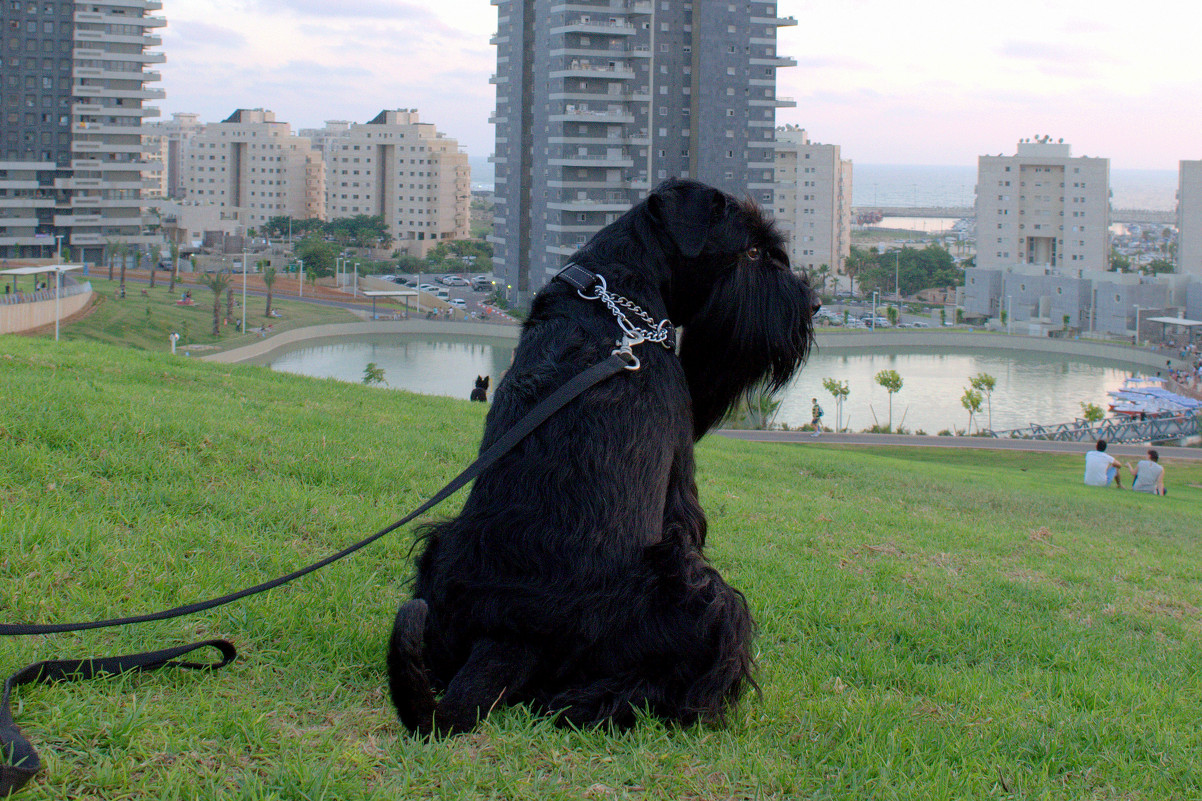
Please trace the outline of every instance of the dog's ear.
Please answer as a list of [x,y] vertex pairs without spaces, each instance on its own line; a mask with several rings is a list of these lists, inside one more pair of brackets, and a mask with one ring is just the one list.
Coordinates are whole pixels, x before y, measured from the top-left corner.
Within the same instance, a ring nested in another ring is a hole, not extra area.
[[695,258],[701,254],[715,220],[720,219],[725,209],[727,198],[723,193],[711,187],[699,183],[686,181],[670,181],[662,184],[648,197],[648,207],[650,214],[686,258]]
[[484,376],[483,379],[483,388],[488,388],[489,386],[490,380],[490,376]]

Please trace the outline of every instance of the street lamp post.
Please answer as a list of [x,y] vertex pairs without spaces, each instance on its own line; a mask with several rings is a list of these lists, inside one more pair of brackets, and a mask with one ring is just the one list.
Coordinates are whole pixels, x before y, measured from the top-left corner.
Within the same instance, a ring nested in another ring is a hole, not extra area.
[[879,290],[873,290],[873,310],[871,330],[875,332],[877,313],[877,302]]
[[246,333],[246,306],[247,278],[247,261],[248,257],[247,252],[244,248],[242,263],[242,312],[241,329],[242,333]]
[[298,259],[298,297],[303,297],[304,264],[303,259]]
[[1012,295],[1007,295],[1007,333],[1008,335],[1012,333]]
[[358,277],[357,270],[358,272],[359,263],[354,263],[354,275],[353,294],[356,298],[358,294],[357,281]]
[[1140,315],[1143,308],[1138,304],[1134,304],[1135,312],[1136,310],[1134,344],[1139,347],[1140,341]]
[[[55,317],[55,342],[59,341],[60,322],[61,312],[60,301],[62,269],[55,270],[56,280],[56,285],[55,300],[56,304]],[[61,262],[61,258],[58,260]]]
[[60,264],[62,263],[61,246],[62,240],[64,237],[60,234],[55,234],[56,246],[56,262]]
[[900,304],[901,298],[899,284],[899,259],[900,249],[895,252],[895,294]]

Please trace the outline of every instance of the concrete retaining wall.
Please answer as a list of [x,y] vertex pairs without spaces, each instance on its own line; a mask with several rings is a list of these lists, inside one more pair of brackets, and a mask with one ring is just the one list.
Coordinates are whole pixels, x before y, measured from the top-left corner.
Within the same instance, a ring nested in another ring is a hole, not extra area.
[[[17,303],[0,303],[0,334],[18,333],[50,325],[55,322],[56,302],[53,298],[53,290],[49,290],[50,299]],[[92,293],[90,283],[82,285],[83,291],[77,291],[73,294],[63,294],[57,302],[61,318],[64,319],[87,307],[91,299]],[[48,292],[44,289],[39,295]]]
[[[875,332],[845,332],[819,331],[817,341],[818,349],[871,350],[885,348],[921,349],[925,348],[992,349],[1064,354],[1133,364],[1164,371],[1167,360],[1179,367],[1185,364],[1161,353],[1119,344],[970,332],[963,330],[933,330],[911,329]],[[264,355],[308,339],[375,334],[442,334],[517,339],[521,329],[515,325],[474,322],[447,322],[411,319],[399,321],[385,321],[324,325],[291,330],[247,346],[203,357],[207,360],[225,363],[236,363]]]

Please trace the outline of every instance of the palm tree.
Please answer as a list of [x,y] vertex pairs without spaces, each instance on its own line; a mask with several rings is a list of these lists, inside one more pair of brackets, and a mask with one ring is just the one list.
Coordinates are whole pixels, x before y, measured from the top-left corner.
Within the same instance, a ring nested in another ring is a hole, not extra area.
[[172,266],[170,277],[169,293],[173,294],[178,272],[179,252],[179,247],[178,243],[172,242],[170,245],[170,255]]
[[276,279],[276,271],[274,267],[267,266],[268,262],[265,260],[260,262],[260,267],[262,267],[262,278],[267,291],[265,316],[270,318],[271,312],[273,285]]
[[108,280],[113,280],[114,260],[116,247],[118,243],[117,240],[109,239],[105,239],[105,248],[104,252],[107,259],[109,271],[108,274]]
[[220,335],[220,323],[221,319],[220,310],[222,292],[227,290],[230,284],[230,273],[226,270],[217,273],[205,274],[200,280],[202,284],[207,287],[214,293],[213,314],[213,325],[212,334],[215,338]]
[[229,320],[234,318],[233,310],[234,296],[234,290],[232,286],[227,287],[226,300],[226,319]]
[[119,242],[116,249],[120,263],[120,286],[124,290],[126,266],[126,258],[129,248],[125,242]]
[[150,263],[150,273],[149,288],[155,287],[155,274],[162,256],[162,247],[158,244],[154,244],[149,247]]

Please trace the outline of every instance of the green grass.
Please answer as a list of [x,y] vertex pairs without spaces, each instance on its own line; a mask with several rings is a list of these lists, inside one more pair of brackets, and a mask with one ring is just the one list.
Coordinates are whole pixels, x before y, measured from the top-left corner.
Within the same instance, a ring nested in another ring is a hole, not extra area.
[[[97,342],[144,350],[170,352],[169,336],[173,331],[181,334],[176,350],[183,351],[198,345],[206,352],[248,345],[260,337],[253,329],[271,324],[273,334],[294,328],[328,323],[355,322],[360,319],[347,310],[290,299],[273,298],[272,307],[282,315],[277,318],[266,318],[266,298],[248,294],[246,314],[247,334],[236,332],[234,322],[241,321],[241,283],[234,277],[234,314],[229,325],[222,325],[220,336],[212,336],[213,292],[200,284],[177,284],[174,292],[168,293],[169,275],[160,272],[153,289],[142,283],[127,281],[125,299],[117,298],[119,281],[93,276],[87,276],[96,294],[96,305],[87,315],[61,327],[60,338],[69,341]],[[186,290],[191,290],[196,306],[181,306],[176,303]],[[39,336],[53,338],[53,326],[40,332]],[[221,317],[225,318],[226,300],[224,291],[221,300]]]
[[[729,799],[1194,798],[1202,794],[1202,677],[1202,548],[1199,543],[1202,466],[1167,462],[1168,497],[1084,488],[1079,457],[942,449],[872,449],[740,443],[712,437],[699,448],[699,488],[710,519],[710,555],[731,582],[745,591],[758,620],[761,696],[749,696],[726,729],[672,729],[650,720],[625,733],[559,730],[521,709],[501,710],[471,735],[440,741],[413,739],[399,731],[384,691],[383,651],[393,612],[410,575],[408,530],[294,585],[199,616],[106,631],[0,641],[0,674],[40,659],[126,653],[223,635],[239,645],[240,661],[217,674],[166,673],[20,690],[16,721],[37,744],[48,767],[23,796],[29,799],[327,799],[464,798]],[[485,412],[480,405],[81,343],[0,336],[0,620],[52,623],[155,610],[239,588],[302,566],[397,519],[438,489],[473,457]]]

